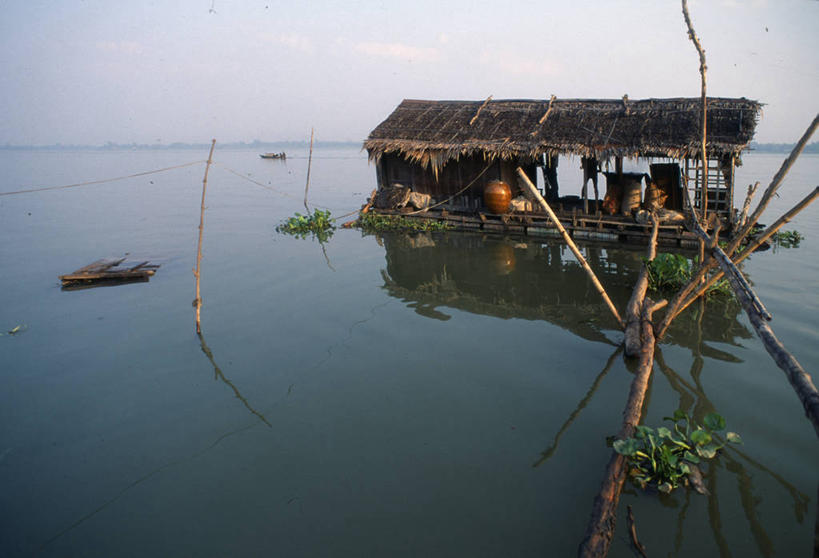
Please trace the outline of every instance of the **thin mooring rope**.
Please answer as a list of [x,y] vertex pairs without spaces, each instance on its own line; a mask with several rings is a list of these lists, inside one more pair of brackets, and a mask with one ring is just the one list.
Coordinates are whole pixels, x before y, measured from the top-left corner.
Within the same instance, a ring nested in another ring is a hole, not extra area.
[[71,188],[113,182],[153,174],[204,163],[205,161],[201,160],[164,168],[137,173],[125,176],[111,178],[59,186],[37,188],[27,189],[9,192],[0,192],[0,196],[4,196],[35,192],[47,191]]

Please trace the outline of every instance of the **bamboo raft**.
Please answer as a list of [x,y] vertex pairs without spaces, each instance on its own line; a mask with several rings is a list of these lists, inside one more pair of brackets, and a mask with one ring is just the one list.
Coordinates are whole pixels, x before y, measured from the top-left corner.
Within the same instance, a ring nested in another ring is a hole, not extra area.
[[159,264],[151,264],[148,260],[135,264],[122,266],[126,258],[119,259],[101,259],[67,274],[58,276],[64,289],[71,289],[86,288],[97,286],[135,282],[147,282],[160,266]]

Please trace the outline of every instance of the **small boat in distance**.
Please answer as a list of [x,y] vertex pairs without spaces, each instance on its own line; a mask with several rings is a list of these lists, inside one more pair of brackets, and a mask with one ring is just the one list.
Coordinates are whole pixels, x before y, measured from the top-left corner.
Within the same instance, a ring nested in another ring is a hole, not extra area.
[[286,154],[285,152],[282,152],[278,153],[268,153],[260,154],[260,157],[264,159],[278,159],[285,160],[286,158]]

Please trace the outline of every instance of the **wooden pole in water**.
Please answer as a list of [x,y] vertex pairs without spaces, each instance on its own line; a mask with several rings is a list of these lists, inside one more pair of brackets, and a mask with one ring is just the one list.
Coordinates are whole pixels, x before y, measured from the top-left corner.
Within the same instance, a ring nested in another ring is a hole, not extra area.
[[596,289],[603,299],[621,328],[626,327],[616,308],[606,292],[604,288],[568,233],[562,225],[554,212],[522,169],[518,166],[517,173],[522,179],[531,196],[543,207],[584,270],[586,271]]
[[653,225],[648,250],[647,259],[644,263],[634,287],[632,295],[627,305],[625,313],[626,324],[624,335],[625,354],[630,357],[639,356],[642,345],[640,331],[640,315],[648,286],[648,266],[656,256],[656,250],[659,222],[653,212],[650,217]]
[[819,115],[818,113],[790,154],[783,162],[780,168],[763,194],[755,210],[747,220],[744,227],[734,237],[729,244],[726,252],[732,256],[734,252],[756,223],[763,212],[767,207],[773,197],[787,174],[816,130],[819,125]]
[[[626,311],[627,324],[624,344],[627,355],[639,357],[639,365],[630,389],[629,396],[623,416],[623,422],[618,438],[623,439],[631,437],[641,418],[643,404],[653,368],[655,341],[651,319],[654,311],[662,307],[666,301],[654,302],[645,296],[647,288],[647,263],[644,264]],[[627,469],[625,457],[613,451],[600,491],[595,499],[591,517],[588,524],[585,537],[579,548],[578,555],[586,558],[603,556],[607,554],[614,531],[617,507]],[[655,258],[659,223],[654,214],[652,214],[653,227],[647,254],[649,262]]]
[[749,185],[745,200],[735,228],[737,232],[743,229],[747,220],[751,202],[755,193],[759,186],[759,181],[757,181],[753,184]]
[[308,163],[307,176],[305,189],[304,200],[304,207],[309,215],[308,198],[308,192],[310,180],[311,165],[313,148],[314,130],[315,129],[311,128],[311,133]]
[[777,365],[782,369],[804,407],[806,415],[813,425],[816,432],[819,437],[819,392],[813,382],[811,377],[803,368],[793,355],[789,353],[775,335],[756,305],[753,291],[748,293],[731,267],[725,266],[723,260],[718,260],[747,315],[759,338]]
[[[770,238],[783,226],[792,220],[795,216],[816,199],[819,195],[819,187],[816,187],[813,191],[789,211],[784,214],[757,237],[734,259],[734,263],[738,264],[748,257],[760,246]],[[724,276],[723,272],[718,270],[709,279],[694,290],[682,303],[671,318],[673,319],[688,307],[692,302],[705,293]],[[666,329],[659,329],[657,333],[657,337],[662,337]]]
[[196,311],[196,333],[201,335],[200,311],[202,303],[200,293],[200,270],[202,254],[203,227],[205,204],[205,198],[209,168],[212,162],[212,157],[216,140],[213,138],[209,154],[203,179],[203,185],[201,203],[199,230],[196,267],[193,271],[196,281],[196,295],[194,300],[194,304]]
[[[761,198],[757,207],[751,216],[747,218],[744,227],[737,231],[725,251],[731,257],[736,250],[752,229],[776,192],[787,174],[816,130],[819,125],[819,115],[818,113],[790,154],[784,161]],[[672,320],[692,301],[691,294],[696,288],[701,294],[704,278],[708,272],[716,267],[716,262],[710,261],[700,267],[689,282],[681,288],[669,304],[669,308],[656,330],[658,338],[662,338],[668,329]]]
[[[747,280],[723,250],[717,245],[718,233],[715,229],[713,237],[709,237],[707,233],[698,221],[694,220],[693,223],[694,231],[700,239],[702,244],[708,247],[710,255],[714,258],[725,273],[733,276],[737,284],[752,301],[754,306],[765,319],[769,321],[773,318],[755,293]],[[690,192],[686,191],[688,196],[690,202]]]
[[700,63],[701,85],[701,145],[700,149],[702,174],[703,179],[701,193],[701,218],[704,223],[707,218],[708,192],[708,161],[706,149],[706,132],[707,110],[706,83],[706,73],[707,69],[705,53],[700,41],[695,32],[688,11],[687,0],[682,0],[682,9],[689,36],[698,54]]
[[[582,558],[602,557],[607,555],[613,537],[616,524],[616,512],[627,469],[627,463],[625,457],[613,451],[601,488],[595,499],[591,517],[587,526],[586,534],[578,550],[578,556]],[[628,399],[623,415],[623,422],[617,439],[633,437],[635,427],[641,419],[643,403],[652,371],[655,347],[651,313],[655,305],[649,298],[645,298],[642,306],[641,323],[643,342],[639,355],[639,365],[632,382]]]
[[[783,346],[767,323],[772,318],[750,285],[736,266],[715,242],[709,247],[712,255],[728,279],[737,298],[744,309],[763,344],[778,366],[783,370],[803,405],[807,416],[812,423],[819,437],[819,393],[812,380],[799,363]],[[708,237],[704,230],[695,222],[695,233],[706,241]]]

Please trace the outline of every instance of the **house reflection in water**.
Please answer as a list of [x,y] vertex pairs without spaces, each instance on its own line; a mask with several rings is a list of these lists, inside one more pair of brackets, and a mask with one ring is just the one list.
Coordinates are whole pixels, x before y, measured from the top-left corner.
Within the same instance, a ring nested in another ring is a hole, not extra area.
[[[456,233],[385,234],[378,238],[385,246],[387,266],[382,272],[385,290],[392,296],[403,300],[420,315],[439,320],[450,320],[447,308],[506,319],[513,318],[548,321],[585,339],[607,343],[618,341],[619,329],[583,270],[565,245],[558,242],[524,241],[460,232]],[[678,318],[680,324],[670,331],[665,341],[689,347],[707,341],[736,345],[738,338],[750,338],[750,332],[736,320],[741,308],[736,304],[722,300],[708,302],[708,311],[701,317],[694,307]],[[643,252],[591,244],[582,247],[585,256],[607,290],[615,305],[624,309],[642,263]],[[736,360],[734,356],[715,349],[707,350],[715,359]]]

